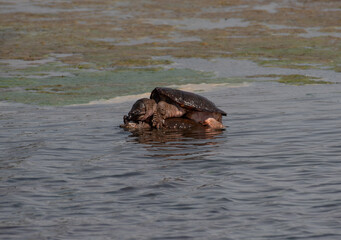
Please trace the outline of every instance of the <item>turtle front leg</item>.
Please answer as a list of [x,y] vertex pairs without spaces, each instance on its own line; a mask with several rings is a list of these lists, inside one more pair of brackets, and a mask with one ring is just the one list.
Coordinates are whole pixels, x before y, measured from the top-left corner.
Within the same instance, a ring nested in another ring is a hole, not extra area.
[[161,129],[164,125],[165,119],[173,117],[179,117],[183,116],[186,112],[185,109],[182,108],[173,104],[169,104],[163,101],[160,101],[157,105],[156,111],[154,113],[152,121],[153,126],[159,129],[160,127]]

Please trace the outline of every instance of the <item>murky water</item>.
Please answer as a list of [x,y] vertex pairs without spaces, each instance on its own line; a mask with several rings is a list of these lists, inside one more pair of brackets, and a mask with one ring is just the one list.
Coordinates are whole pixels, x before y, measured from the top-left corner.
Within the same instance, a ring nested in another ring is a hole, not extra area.
[[236,18],[222,19],[219,21],[214,22],[203,19],[197,18],[192,18],[188,19],[179,19],[181,20],[173,19],[150,19],[146,22],[158,25],[171,25],[176,26],[180,29],[194,30],[201,29],[214,29],[218,28],[235,27],[245,27],[249,25],[249,23],[240,19]]
[[0,235],[2,239],[311,239],[340,239],[341,209],[340,173],[341,137],[341,88],[339,84],[326,85],[289,86],[276,83],[257,82],[244,87],[227,88],[201,93],[229,113],[223,121],[229,128],[222,132],[168,132],[156,131],[141,133],[131,133],[118,128],[123,116],[131,106],[132,100],[118,103],[65,107],[39,107],[1,103],[0,166],[1,186],[0,193]]

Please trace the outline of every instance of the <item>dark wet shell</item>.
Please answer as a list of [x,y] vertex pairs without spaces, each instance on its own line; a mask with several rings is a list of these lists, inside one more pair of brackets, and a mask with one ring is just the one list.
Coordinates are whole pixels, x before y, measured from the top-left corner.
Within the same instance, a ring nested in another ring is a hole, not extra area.
[[187,109],[192,110],[207,112],[215,112],[220,113],[226,117],[226,113],[222,110],[216,107],[216,105],[205,97],[189,92],[179,90],[170,88],[166,88],[156,87],[152,92],[150,98],[155,100],[157,102],[161,101],[165,101],[169,103],[175,102],[181,106],[182,107]]

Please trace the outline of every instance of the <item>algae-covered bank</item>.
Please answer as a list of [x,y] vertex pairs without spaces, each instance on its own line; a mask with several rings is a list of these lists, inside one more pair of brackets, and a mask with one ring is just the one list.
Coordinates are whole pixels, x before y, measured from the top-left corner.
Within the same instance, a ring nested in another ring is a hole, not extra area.
[[[162,0],[136,1],[101,0],[91,1],[72,0],[66,1],[12,1],[0,0],[0,100],[37,104],[62,105],[87,102],[98,99],[108,99],[119,96],[147,92],[157,85],[200,83],[228,83],[237,81],[233,78],[238,76],[238,82],[256,80],[248,77],[247,68],[241,64],[237,75],[216,76],[214,70],[204,69],[194,70],[190,68],[185,70],[178,70],[178,60],[193,58],[211,60],[219,58],[245,60],[252,61],[263,67],[273,67],[287,69],[283,75],[298,73],[291,70],[327,70],[340,73],[341,63],[341,28],[341,1],[309,1],[253,1],[249,0],[217,1],[166,1]],[[337,82],[337,79],[323,77],[326,82]],[[298,74],[307,75],[302,71]]]

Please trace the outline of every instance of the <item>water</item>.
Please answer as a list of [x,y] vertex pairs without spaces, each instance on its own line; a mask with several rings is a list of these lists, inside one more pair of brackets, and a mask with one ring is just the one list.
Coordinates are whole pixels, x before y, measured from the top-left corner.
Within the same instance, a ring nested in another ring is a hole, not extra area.
[[[339,72],[331,71],[327,69],[290,69],[275,67],[262,67],[251,61],[245,60],[237,60],[229,58],[218,58],[210,60],[203,59],[197,58],[178,58],[164,57],[164,58],[174,62],[172,66],[178,69],[192,69],[197,71],[212,72],[218,77],[242,78],[246,76],[266,75],[270,74],[283,75],[289,75],[294,74],[318,77],[328,81],[340,83],[341,77],[341,73]],[[312,64],[306,63],[300,64],[308,66]]]
[[182,19],[150,19],[145,22],[147,22],[152,24],[161,25],[170,25],[177,26],[177,28],[182,29],[188,30],[209,29],[216,29],[230,27],[245,27],[249,26],[249,22],[243,20],[238,18],[220,19],[221,20],[215,22],[209,21],[205,19],[195,18],[184,18]]
[[0,108],[0,239],[7,239],[314,239],[340,239],[341,209],[340,173],[341,169],[341,113],[340,109],[341,89],[339,84],[325,85],[288,86],[273,82],[256,82],[239,88],[222,87],[201,94],[208,97],[229,114],[223,121],[229,127],[224,132],[168,132],[156,131],[141,133],[130,133],[119,128],[123,115],[131,108],[132,99],[118,103],[83,105],[64,107],[40,107],[17,104],[1,103]]

